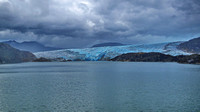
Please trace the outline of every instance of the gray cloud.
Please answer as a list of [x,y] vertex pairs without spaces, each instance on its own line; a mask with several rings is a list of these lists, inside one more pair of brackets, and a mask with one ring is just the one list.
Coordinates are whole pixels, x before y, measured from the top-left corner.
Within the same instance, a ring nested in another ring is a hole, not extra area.
[[85,47],[95,43],[111,41],[127,43],[151,43],[168,41],[185,40],[200,35],[200,20],[199,22],[200,14],[200,0],[136,0],[47,0],[43,1],[39,0],[0,0],[0,40],[13,39],[22,41],[25,40],[36,40],[47,45],[63,47]]

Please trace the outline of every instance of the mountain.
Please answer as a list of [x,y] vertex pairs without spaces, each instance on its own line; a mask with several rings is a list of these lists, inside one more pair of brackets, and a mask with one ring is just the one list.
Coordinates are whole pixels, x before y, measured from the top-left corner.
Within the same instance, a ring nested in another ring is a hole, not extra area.
[[0,64],[7,63],[16,63],[25,62],[34,61],[32,60],[36,59],[35,55],[32,54],[32,53],[25,51],[21,51],[12,47],[9,45],[4,43],[0,43]]
[[101,47],[114,46],[123,46],[124,44],[112,42],[108,42],[110,43],[104,43],[93,45],[92,48],[97,47]]
[[200,53],[200,37],[197,38],[193,39],[192,39],[186,42],[180,44],[177,48],[186,52],[195,53]]
[[113,58],[122,54],[130,53],[134,53],[145,52],[145,53],[154,52],[162,53],[168,55],[176,56],[177,55],[189,55],[192,53],[188,53],[181,50],[177,49],[177,46],[183,42],[167,42],[165,43],[152,44],[136,45],[131,45],[117,46],[99,47],[92,48],[76,49],[67,49],[51,51],[41,52],[34,53],[38,58],[42,57],[52,59],[58,58],[62,58],[68,60],[81,60],[94,61],[98,61],[103,60],[101,61],[109,60]]
[[47,51],[58,50],[62,48],[59,48],[47,47],[37,42],[33,41],[26,41],[21,43],[14,41],[4,41],[6,42],[2,42],[8,44],[13,47],[20,50],[32,52],[36,52]]

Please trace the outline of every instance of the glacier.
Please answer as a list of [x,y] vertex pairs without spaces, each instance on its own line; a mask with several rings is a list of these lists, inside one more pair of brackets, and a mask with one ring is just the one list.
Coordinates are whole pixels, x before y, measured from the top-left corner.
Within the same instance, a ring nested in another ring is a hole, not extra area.
[[102,47],[91,48],[75,49],[67,49],[51,51],[40,52],[34,53],[35,56],[39,58],[42,57],[52,59],[59,58],[63,58],[67,60],[79,60],[94,61],[105,60],[110,59],[122,54],[128,53],[132,53],[145,52],[145,53],[152,52],[157,52],[161,53],[175,56],[180,55],[189,55],[192,53],[188,53],[177,49],[177,47],[181,42],[165,42],[167,43],[149,44],[131,45],[118,46]]

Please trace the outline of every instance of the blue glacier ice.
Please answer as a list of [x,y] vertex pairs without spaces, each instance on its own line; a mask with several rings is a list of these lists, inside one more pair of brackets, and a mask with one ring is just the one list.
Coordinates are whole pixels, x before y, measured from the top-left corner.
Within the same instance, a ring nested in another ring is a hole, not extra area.
[[157,52],[172,55],[174,56],[179,55],[189,55],[191,54],[177,49],[177,47],[181,42],[168,42],[166,43],[151,44],[137,45],[130,45],[120,46],[102,47],[91,48],[77,49],[68,49],[51,51],[41,52],[34,53],[39,59],[39,57],[52,58],[63,58],[67,60],[74,60],[79,59],[83,60],[94,61],[108,59],[113,58],[119,55],[126,53],[130,53],[147,52],[145,53],[152,52]]

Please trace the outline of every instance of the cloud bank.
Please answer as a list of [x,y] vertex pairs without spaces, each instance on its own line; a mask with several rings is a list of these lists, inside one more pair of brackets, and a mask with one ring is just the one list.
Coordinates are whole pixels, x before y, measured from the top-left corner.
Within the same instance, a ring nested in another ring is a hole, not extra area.
[[103,42],[120,42],[129,44],[142,43],[152,43],[168,41],[185,40],[200,35],[200,0],[126,0],[41,0],[0,0],[0,40],[19,40],[17,41],[31,40],[38,41],[46,45],[70,48],[87,47],[93,44]]

